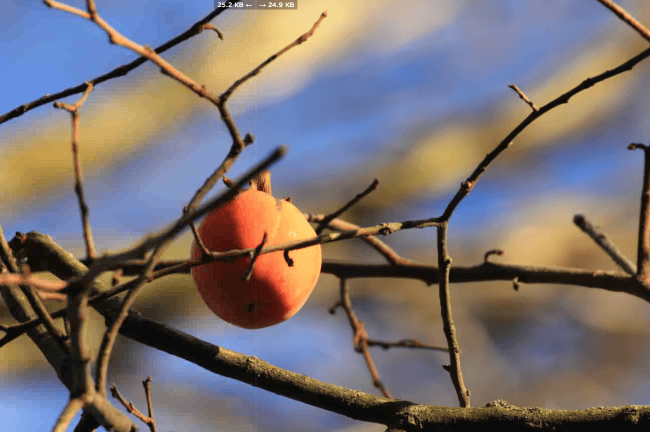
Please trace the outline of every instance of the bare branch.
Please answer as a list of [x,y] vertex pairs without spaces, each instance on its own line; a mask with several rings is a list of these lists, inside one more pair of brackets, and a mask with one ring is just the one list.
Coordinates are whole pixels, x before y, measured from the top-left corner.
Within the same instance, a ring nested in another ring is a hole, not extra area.
[[326,11],[324,11],[312,27],[311,30],[301,36],[293,42],[270,57],[249,73],[232,84],[220,97],[224,102],[229,99],[232,94],[238,87],[251,78],[259,74],[262,69],[283,54],[292,48],[304,42],[313,35],[316,29],[324,18],[328,16]]
[[[225,105],[227,101],[235,90],[239,86],[252,77],[258,74],[260,70],[280,55],[297,45],[302,38],[306,39],[313,34],[317,26],[324,17],[322,14],[321,17],[312,28],[312,30],[268,59],[255,69],[245,76],[236,81],[231,87],[215,100],[223,121],[226,125],[233,139],[233,143],[228,155],[217,169],[207,178],[202,186],[198,189],[185,208],[186,212],[193,211],[207,194],[229,170],[237,157],[245,147],[253,143],[255,137],[250,133],[242,140],[238,130]],[[226,185],[228,180],[224,179]]]
[[380,377],[368,348],[368,337],[362,322],[359,321],[352,307],[349,289],[346,279],[340,279],[340,298],[338,303],[345,311],[353,331],[353,344],[356,351],[363,354],[365,359],[373,381],[373,385],[381,391],[387,399],[392,399],[392,396],[380,379]]
[[[23,104],[0,116],[0,124],[20,116],[33,109],[54,101],[60,99],[76,94],[81,94],[86,90],[88,81],[95,86],[109,80],[123,76],[146,62],[147,58],[142,56],[127,64],[122,65],[105,74],[92,79],[78,85],[56,93],[52,95],[47,94],[36,100]],[[155,52],[160,54],[196,35],[201,32],[201,27],[226,10],[223,8],[217,8],[200,20],[195,23],[187,30],[179,35],[156,48]],[[89,19],[86,12],[82,11],[83,17]]]
[[316,234],[321,234],[330,222],[348,210],[354,205],[377,188],[379,184],[379,180],[375,179],[374,180],[371,185],[339,209],[326,216],[320,223],[316,230]]
[[251,261],[249,266],[245,273],[242,276],[242,280],[249,281],[252,275],[254,269],[255,263],[260,254],[260,252],[265,244],[267,243],[268,236],[265,230],[262,240],[259,245],[255,248],[251,254]]
[[133,403],[126,400],[118,390],[115,384],[112,384],[110,391],[113,397],[119,400],[120,404],[131,414],[139,419],[148,426],[151,432],[156,432],[157,428],[155,420],[152,410],[151,391],[151,377],[148,377],[143,383],[149,413],[147,416],[139,410]]
[[637,277],[641,280],[646,281],[650,275],[650,148],[643,144],[633,144],[628,145],[629,150],[640,149],[644,151],[644,161],[643,184],[641,194],[641,198],[639,222],[637,258]]
[[86,246],[86,254],[89,259],[95,258],[96,254],[95,247],[89,220],[89,209],[85,199],[83,188],[81,169],[81,165],[78,154],[79,138],[79,109],[85,102],[87,98],[94,88],[92,83],[87,83],[87,88],[83,95],[75,104],[71,105],[66,103],[57,102],[53,103],[56,108],[64,109],[71,113],[72,121],[72,149],[73,163],[75,175],[75,183],[74,190],[77,195],[81,213],[83,233]]
[[447,252],[447,223],[444,223],[442,227],[438,227],[437,232],[438,259],[439,273],[439,295],[444,334],[447,340],[451,364],[448,369],[461,407],[466,408],[470,408],[470,396],[469,392],[465,386],[460,363],[460,347],[457,339],[455,326],[453,321],[449,285],[449,276],[452,261]]
[[147,402],[148,416],[148,420],[147,424],[152,432],[157,432],[157,428],[155,419],[153,415],[153,408],[151,390],[152,377],[148,376],[142,383],[144,388]]
[[413,339],[406,339],[395,342],[390,342],[367,339],[367,346],[378,346],[386,350],[392,348],[400,348],[419,349],[440,351],[449,352],[448,348],[443,346],[423,344],[417,340]]
[[64,409],[59,416],[55,425],[52,432],[64,432],[67,430],[68,426],[76,414],[83,408],[84,402],[81,398],[73,398],[69,400]]
[[[24,271],[21,274],[21,265],[18,264],[0,226],[0,255],[1,261],[4,265],[11,273],[4,273],[0,274],[0,288],[4,285],[8,285],[18,283],[23,295],[23,299],[18,298],[18,292],[9,288],[7,292],[3,291],[2,295],[9,306],[13,305],[14,309],[11,314],[19,321],[23,322],[33,318],[24,304],[20,304],[20,300],[26,299],[40,321],[49,335],[64,355],[69,354],[69,347],[65,336],[56,326],[49,312],[45,307],[33,287],[28,284],[21,284],[19,279],[31,279],[31,275]],[[3,342],[13,340],[12,335],[8,333],[3,340]],[[2,282],[3,279],[10,279],[14,277],[14,282]],[[33,340],[36,336],[33,331],[30,336]],[[29,268],[25,265],[23,269]]]
[[597,0],[602,4],[635,30],[643,37],[650,42],[650,31],[638,21],[622,8],[612,1],[610,0]]
[[57,292],[67,287],[69,283],[62,281],[54,281],[40,278],[29,274],[2,273],[0,276],[0,285],[17,284],[28,285],[37,289],[50,292]]
[[514,139],[529,125],[538,118],[555,107],[569,102],[570,98],[600,82],[617,75],[630,70],[638,63],[650,56],[650,49],[648,49],[615,68],[604,72],[596,76],[584,80],[577,86],[561,95],[538,110],[531,113],[502,140],[493,151],[489,153],[465,181],[461,185],[460,189],[450,201],[441,218],[448,221],[455,209],[459,204],[469,193],[473,188],[478,180],[487,168],[496,157],[512,145]]

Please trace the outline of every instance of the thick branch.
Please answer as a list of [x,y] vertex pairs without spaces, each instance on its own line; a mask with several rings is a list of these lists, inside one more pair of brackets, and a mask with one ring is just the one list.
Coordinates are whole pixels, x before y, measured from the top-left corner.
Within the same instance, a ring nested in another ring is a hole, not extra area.
[[[532,430],[542,423],[549,428],[557,427],[566,430],[597,430],[598,426],[632,429],[646,425],[650,416],[650,408],[636,406],[569,411],[565,410],[552,411],[535,408],[521,408],[510,406],[501,402],[485,408],[452,408],[418,405],[405,401],[393,401],[329,384],[273,366],[254,357],[241,354],[208,343],[145,317],[131,309],[120,330],[120,334],[147,345],[187,360],[215,373],[235,379],[281,395],[355,419],[383,424],[399,430],[432,430],[436,427],[456,428],[464,430],[484,430],[489,423],[503,430]],[[29,234],[22,245],[29,261],[41,264],[60,278],[65,279],[82,276],[89,269],[45,235]],[[119,312],[122,303],[117,299],[110,298],[92,304],[110,323]],[[383,270],[398,272],[399,268],[388,265],[379,265]],[[104,288],[99,282],[93,282],[93,292],[99,292]],[[427,269],[431,278],[436,276],[437,270],[432,267]],[[500,267],[492,264],[485,264],[479,268],[492,269]]]
[[[494,281],[514,281],[529,284],[554,284],[579,286],[587,288],[597,288],[615,292],[624,292],[650,302],[650,291],[641,281],[623,274],[611,271],[591,270],[568,268],[501,264],[487,262],[480,265],[471,267],[451,267],[449,279],[451,283],[464,283]],[[356,278],[401,278],[421,280],[428,285],[438,284],[439,267],[413,262],[397,265],[359,263],[325,259],[322,265],[322,273],[331,274],[341,278],[351,279]],[[153,278],[168,274],[189,273],[190,266],[184,261],[167,261],[156,267]],[[131,288],[131,281],[96,295],[91,300],[92,305]],[[33,320],[13,332],[6,342],[13,340],[22,332],[39,324],[40,320]],[[137,274],[142,270],[144,263],[125,264],[125,275]],[[37,261],[35,270],[44,271],[50,268],[45,260]],[[37,233],[29,233],[28,237],[35,239],[47,237]],[[64,316],[64,310],[52,313],[53,318]]]
[[[46,359],[54,369],[61,382],[70,390],[76,387],[74,372],[70,363],[70,357],[62,350],[60,346],[43,326],[39,326],[27,331],[28,335],[41,351]],[[125,432],[132,432],[137,430],[129,418],[110,404],[105,398],[97,396],[90,400],[84,402],[83,409],[100,418],[101,424],[110,430]],[[29,308],[29,304],[23,293],[14,286],[0,286],[0,293],[7,304],[12,315],[19,323],[34,319],[35,315]],[[66,420],[68,414],[75,410],[77,403],[73,403],[64,411],[62,419]],[[71,255],[59,248],[72,259]],[[4,238],[0,231],[0,238]],[[7,255],[5,250],[2,255]],[[5,243],[1,239],[0,243]]]

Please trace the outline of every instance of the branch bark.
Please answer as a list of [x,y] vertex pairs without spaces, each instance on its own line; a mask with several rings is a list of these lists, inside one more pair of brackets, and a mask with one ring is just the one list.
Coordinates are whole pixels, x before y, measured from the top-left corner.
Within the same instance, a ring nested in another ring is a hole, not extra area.
[[[537,408],[521,408],[499,401],[482,408],[452,408],[417,404],[402,400],[395,401],[319,381],[309,377],[279,368],[255,357],[242,354],[209,343],[150,319],[131,309],[120,328],[120,334],[131,339],[191,362],[211,372],[237,380],[286,397],[358,420],[382,424],[396,431],[451,430],[473,431],[496,427],[500,430],[548,430],[556,429],[585,431],[604,430],[639,430],[650,425],[650,407],[640,406],[629,406],[613,408],[594,408],[586,410],[548,410]],[[44,234],[30,233],[23,243],[23,249],[29,261],[39,263],[61,279],[68,279],[82,276],[89,269]],[[114,297],[91,304],[110,324],[120,312],[121,302]],[[92,292],[101,292],[105,287],[96,280],[91,287]]]

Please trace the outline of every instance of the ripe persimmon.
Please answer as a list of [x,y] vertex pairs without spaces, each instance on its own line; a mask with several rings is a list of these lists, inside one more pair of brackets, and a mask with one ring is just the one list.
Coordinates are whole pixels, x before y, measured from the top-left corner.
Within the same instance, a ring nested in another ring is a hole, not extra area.
[[[232,263],[217,261],[192,268],[192,275],[199,293],[212,312],[227,322],[243,328],[256,329],[278,324],[292,317],[305,303],[312,291],[320,275],[322,256],[320,244],[288,252],[288,260],[283,255],[283,250],[257,256],[249,281],[241,279],[251,264],[251,257],[240,257]],[[270,194],[270,175],[267,171],[251,183],[251,187],[235,196],[232,200],[207,215],[198,228],[199,236],[209,251],[255,248],[260,245],[266,235],[266,246],[315,237],[316,233],[299,210],[287,199],[278,200]],[[193,259],[200,259],[203,251],[194,241],[191,254]]]

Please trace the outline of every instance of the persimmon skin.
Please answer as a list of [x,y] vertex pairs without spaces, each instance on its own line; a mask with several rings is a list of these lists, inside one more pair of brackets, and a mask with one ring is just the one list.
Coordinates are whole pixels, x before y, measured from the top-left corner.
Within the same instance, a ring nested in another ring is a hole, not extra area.
[[[293,266],[289,266],[281,251],[262,255],[257,258],[249,281],[242,280],[242,276],[250,265],[250,257],[239,258],[233,263],[217,261],[192,268],[192,275],[199,293],[211,311],[224,320],[239,327],[250,329],[259,329],[280,323],[292,317],[305,303],[312,291],[320,275],[322,256],[320,244],[306,248],[290,251],[289,256],[293,262]],[[251,188],[206,216],[198,229],[199,235],[209,251],[255,248],[261,243],[265,232],[267,236],[266,246],[315,237],[315,232],[298,209],[287,200],[277,200],[268,193]],[[191,254],[193,259],[200,259],[203,253],[194,241]]]

